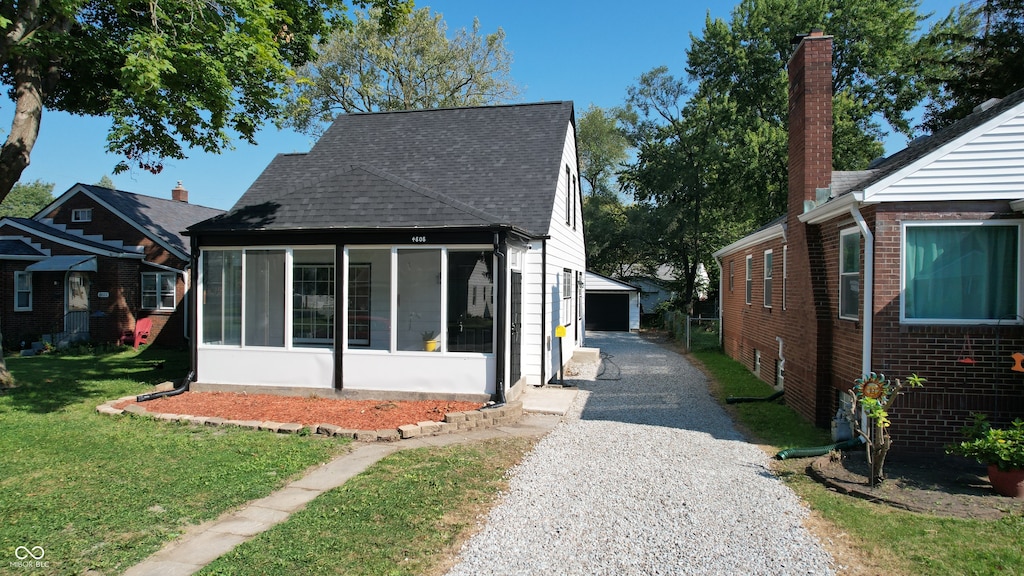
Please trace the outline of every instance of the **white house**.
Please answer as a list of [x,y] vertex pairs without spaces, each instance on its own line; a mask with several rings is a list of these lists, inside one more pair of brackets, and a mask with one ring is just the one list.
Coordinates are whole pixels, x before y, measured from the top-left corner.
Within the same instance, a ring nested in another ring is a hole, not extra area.
[[376,397],[515,398],[524,384],[543,385],[558,373],[558,359],[551,348],[557,326],[565,326],[564,361],[583,341],[585,256],[573,103],[552,103],[341,115],[309,153],[278,155],[229,212],[189,228],[199,276],[195,293],[195,389],[248,390],[282,393]]

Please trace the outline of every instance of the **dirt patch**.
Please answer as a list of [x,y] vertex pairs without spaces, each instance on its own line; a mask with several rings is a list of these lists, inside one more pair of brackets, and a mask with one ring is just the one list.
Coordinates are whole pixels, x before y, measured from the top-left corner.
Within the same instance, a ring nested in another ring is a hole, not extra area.
[[996,493],[989,484],[985,467],[940,456],[891,456],[886,460],[884,471],[887,479],[874,488],[868,485],[868,469],[865,452],[848,452],[840,455],[834,454],[815,458],[808,466],[807,473],[836,491],[914,512],[943,516],[988,520],[1001,518],[1009,514],[1024,514],[1024,500],[1005,497]]
[[483,404],[471,402],[438,400],[399,401],[333,399],[221,392],[186,392],[180,395],[160,398],[141,403],[130,401],[116,403],[113,407],[121,409],[130,404],[137,404],[152,413],[187,414],[195,416],[219,417],[231,420],[254,420],[304,424],[330,424],[353,430],[397,429],[399,426],[427,421],[442,421],[446,413],[470,411],[481,408]]

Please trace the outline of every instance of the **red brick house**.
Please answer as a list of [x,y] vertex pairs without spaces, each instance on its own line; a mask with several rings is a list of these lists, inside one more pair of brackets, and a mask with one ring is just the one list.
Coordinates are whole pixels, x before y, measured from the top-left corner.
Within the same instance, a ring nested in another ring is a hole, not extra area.
[[169,200],[77,183],[32,218],[0,218],[0,296],[4,344],[14,349],[39,340],[61,345],[74,341],[115,342],[134,329],[136,320],[145,316],[153,319],[149,342],[172,346],[184,345],[186,337],[186,315],[182,303],[190,282],[190,243],[179,233],[194,223],[224,212],[220,210],[188,204],[188,193],[179,183]]
[[979,107],[973,115],[859,172],[832,171],[832,40],[818,31],[802,38],[789,63],[789,197],[787,215],[714,253],[721,269],[723,345],[726,353],[751,368],[763,380],[786,390],[785,402],[819,426],[827,426],[855,379],[872,370],[899,379],[915,373],[927,379],[926,386],[900,398],[892,411],[896,444],[919,451],[935,451],[960,438],[960,429],[977,411],[1000,423],[1024,414],[1024,374],[1011,355],[1024,350],[1024,300],[1021,289],[1024,194],[1024,89]]

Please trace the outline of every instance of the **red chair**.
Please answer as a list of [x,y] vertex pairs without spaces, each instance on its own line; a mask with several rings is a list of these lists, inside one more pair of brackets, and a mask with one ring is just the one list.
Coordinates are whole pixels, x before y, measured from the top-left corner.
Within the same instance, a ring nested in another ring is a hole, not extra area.
[[152,323],[151,318],[146,317],[146,318],[137,319],[133,336],[133,345],[135,350],[138,350],[140,344],[144,343],[148,343],[148,338],[150,334]]

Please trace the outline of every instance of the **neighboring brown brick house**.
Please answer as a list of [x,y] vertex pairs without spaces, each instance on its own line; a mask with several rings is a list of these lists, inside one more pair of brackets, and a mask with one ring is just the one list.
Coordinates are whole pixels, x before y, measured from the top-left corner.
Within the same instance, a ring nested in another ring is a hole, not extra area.
[[179,233],[189,226],[224,211],[188,204],[187,191],[179,184],[168,200],[78,183],[32,218],[0,218],[0,296],[4,345],[15,348],[41,339],[60,345],[81,339],[104,343],[118,342],[124,334],[134,329],[136,319],[147,316],[154,320],[149,342],[170,346],[184,345],[186,337],[186,315],[181,305],[190,283],[191,266],[188,241]]
[[790,62],[789,195],[787,215],[714,254],[721,268],[723,342],[726,353],[753,369],[763,380],[786,388],[785,402],[819,426],[827,426],[855,379],[870,370],[901,379],[915,373],[927,379],[926,386],[900,397],[893,410],[895,447],[934,452],[960,438],[960,429],[977,411],[1000,423],[1024,414],[1024,373],[1014,370],[1013,352],[1024,352],[1024,299],[1021,291],[1024,194],[1024,89],[980,107],[973,115],[859,172],[832,172],[832,39],[818,31],[802,38]]

